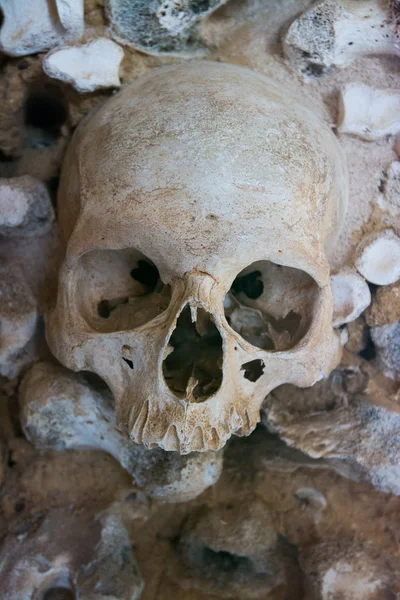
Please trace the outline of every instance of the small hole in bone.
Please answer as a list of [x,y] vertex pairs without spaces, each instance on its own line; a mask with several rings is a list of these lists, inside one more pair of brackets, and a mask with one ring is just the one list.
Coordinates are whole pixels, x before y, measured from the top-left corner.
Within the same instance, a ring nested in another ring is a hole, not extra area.
[[133,362],[133,361],[127,358],[123,357],[122,356],[122,360],[129,366],[129,368],[133,370],[134,367]]
[[221,336],[210,315],[202,309],[197,309],[195,322],[192,322],[190,307],[186,306],[182,311],[177,321],[176,327],[169,340],[169,353],[163,363],[163,372],[166,383],[173,393],[180,398],[185,398],[192,402],[199,402],[211,396],[219,389],[222,379],[222,363],[223,357]]
[[267,351],[284,351],[293,348],[306,334],[311,324],[313,314],[318,296],[318,287],[315,281],[306,273],[300,270],[275,264],[268,261],[260,261],[251,265],[239,274],[234,281],[225,299],[225,314],[228,324],[248,342],[257,347]]
[[240,369],[244,371],[244,378],[252,382],[256,382],[264,373],[265,366],[264,362],[260,359],[255,359],[242,365]]

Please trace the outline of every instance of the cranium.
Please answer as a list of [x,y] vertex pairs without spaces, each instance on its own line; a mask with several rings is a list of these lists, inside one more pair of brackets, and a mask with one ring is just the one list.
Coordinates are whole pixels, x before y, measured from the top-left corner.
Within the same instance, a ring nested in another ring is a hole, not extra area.
[[66,258],[60,272],[58,298],[47,319],[48,341],[56,357],[69,369],[93,371],[107,383],[114,395],[118,426],[136,442],[184,453],[221,448],[232,433],[247,436],[257,425],[261,403],[271,390],[284,382],[308,387],[330,372],[339,360],[340,343],[332,328],[332,302],[327,251],[344,216],[348,180],[340,147],[329,127],[275,83],[245,68],[209,62],[195,62],[159,68],[140,78],[104,104],[80,125],[67,152],[60,183],[59,219],[67,244]]

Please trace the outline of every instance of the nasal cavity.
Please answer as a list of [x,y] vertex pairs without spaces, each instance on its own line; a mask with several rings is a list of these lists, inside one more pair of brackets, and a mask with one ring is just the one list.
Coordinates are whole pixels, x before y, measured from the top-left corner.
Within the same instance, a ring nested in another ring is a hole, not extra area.
[[202,309],[192,310],[187,305],[181,313],[177,321],[176,327],[171,336],[167,348],[166,357],[163,362],[163,374],[166,382],[171,391],[179,398],[185,399],[189,402],[202,402],[217,392],[221,385],[223,360],[222,338],[209,313]]

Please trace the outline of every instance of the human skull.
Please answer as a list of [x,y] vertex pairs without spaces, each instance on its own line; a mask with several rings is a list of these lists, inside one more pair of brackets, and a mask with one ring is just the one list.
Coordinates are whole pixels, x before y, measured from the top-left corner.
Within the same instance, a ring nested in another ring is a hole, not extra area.
[[208,62],[194,62],[154,69],[110,99],[80,125],[67,152],[60,183],[59,220],[67,245],[66,257],[60,272],[57,304],[47,317],[47,335],[52,352],[68,369],[93,371],[107,383],[114,395],[118,426],[136,442],[184,453],[221,448],[232,433],[247,436],[258,423],[261,404],[270,391],[284,382],[306,387],[328,374],[340,358],[340,342],[332,327],[332,298],[326,249],[333,240],[346,209],[347,177],[341,150],[331,130],[307,108],[293,101],[293,94],[260,75],[238,66]]

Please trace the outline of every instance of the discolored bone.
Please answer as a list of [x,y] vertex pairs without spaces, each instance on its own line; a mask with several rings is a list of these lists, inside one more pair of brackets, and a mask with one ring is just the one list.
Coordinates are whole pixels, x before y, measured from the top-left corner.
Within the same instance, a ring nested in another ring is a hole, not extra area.
[[220,598],[263,598],[286,587],[286,582],[278,540],[278,535],[267,507],[260,500],[255,500],[246,505],[239,503],[235,505],[221,505],[211,508],[202,508],[193,512],[185,523],[179,537],[178,549],[181,568],[174,572],[173,577],[179,577],[184,586],[206,591],[211,595]]
[[378,288],[375,294],[371,305],[365,315],[367,324],[371,327],[380,327],[384,325],[394,324],[395,322],[400,321],[400,280],[397,283],[390,285]]
[[72,508],[51,510],[44,518],[39,516],[28,525],[23,535],[10,534],[3,539],[0,549],[1,579],[2,596],[8,600],[41,600],[47,598],[59,598],[72,600],[137,600],[143,588],[143,582],[132,551],[132,545],[127,532],[120,518],[112,513],[94,514],[87,511],[76,511]]
[[14,264],[7,265],[0,264],[0,278],[1,282],[0,297],[0,374],[9,377],[16,377],[22,368],[34,358],[33,346],[28,344],[32,339],[36,327],[38,314],[36,301],[28,285],[21,269]]
[[[234,65],[204,61],[163,67],[139,78],[108,101],[78,127],[63,165],[58,202],[59,223],[67,245],[66,259],[60,271],[57,304],[47,315],[46,332],[51,351],[62,364],[74,371],[88,370],[102,377],[114,396],[117,425],[137,443],[185,453],[221,449],[232,434],[247,435],[256,427],[262,402],[270,390],[285,382],[307,387],[327,375],[340,359],[341,341],[332,327],[332,301],[327,254],[342,224],[347,204],[347,175],[343,153],[331,129],[303,104],[290,101],[291,93],[258,74]],[[233,315],[223,305],[234,296],[239,313]],[[249,284],[260,288],[256,295]]]
[[198,495],[217,481],[222,469],[222,453],[193,454],[189,457],[181,457],[175,453],[168,453],[159,449],[147,450],[142,446],[136,444],[117,430],[115,423],[115,415],[111,405],[110,397],[91,388],[83,378],[49,363],[36,363],[24,377],[20,390],[21,414],[21,422],[26,435],[30,441],[40,448],[51,448],[59,451],[86,448],[102,450],[112,455],[133,476],[135,483],[152,496],[173,502],[186,501]]
[[83,45],[57,48],[49,53],[43,60],[43,70],[51,77],[69,83],[79,92],[92,92],[98,89],[120,86],[119,69],[124,53],[122,47],[107,38],[97,38]]
[[77,40],[82,36],[84,27],[83,16],[83,0],[29,0],[29,2],[22,2],[18,0],[0,0],[0,8],[5,16],[0,33],[0,50],[11,56],[23,56],[47,50],[67,40]]
[[310,598],[350,600],[380,600],[386,598],[396,598],[400,590],[400,578],[399,565],[394,561],[387,560],[387,556],[372,544],[358,542],[351,539],[344,539],[327,539],[311,547],[300,554],[300,563],[305,574],[306,586]]
[[371,328],[371,337],[376,349],[377,358],[382,369],[387,375],[395,379],[400,379],[400,322],[398,321],[394,323]]
[[158,0],[151,2],[147,0],[106,0],[105,6],[110,23],[111,33],[116,40],[126,45],[132,46],[143,52],[153,55],[192,56],[202,54],[207,51],[200,36],[199,27],[204,19],[210,15],[219,7],[224,4],[226,0]]
[[298,17],[290,26],[283,39],[283,49],[286,57],[295,69],[306,76],[319,75],[333,66],[344,66],[352,61],[364,56],[386,54],[400,55],[400,45],[397,33],[397,26],[396,17],[390,6],[394,4],[388,0],[364,0],[360,2],[356,0],[324,0],[315,4],[309,9]]
[[388,135],[396,135],[400,130],[400,91],[389,89],[375,89],[367,85],[350,83],[345,86],[341,91],[339,104],[338,127],[339,133],[354,135],[368,141],[377,140]]

